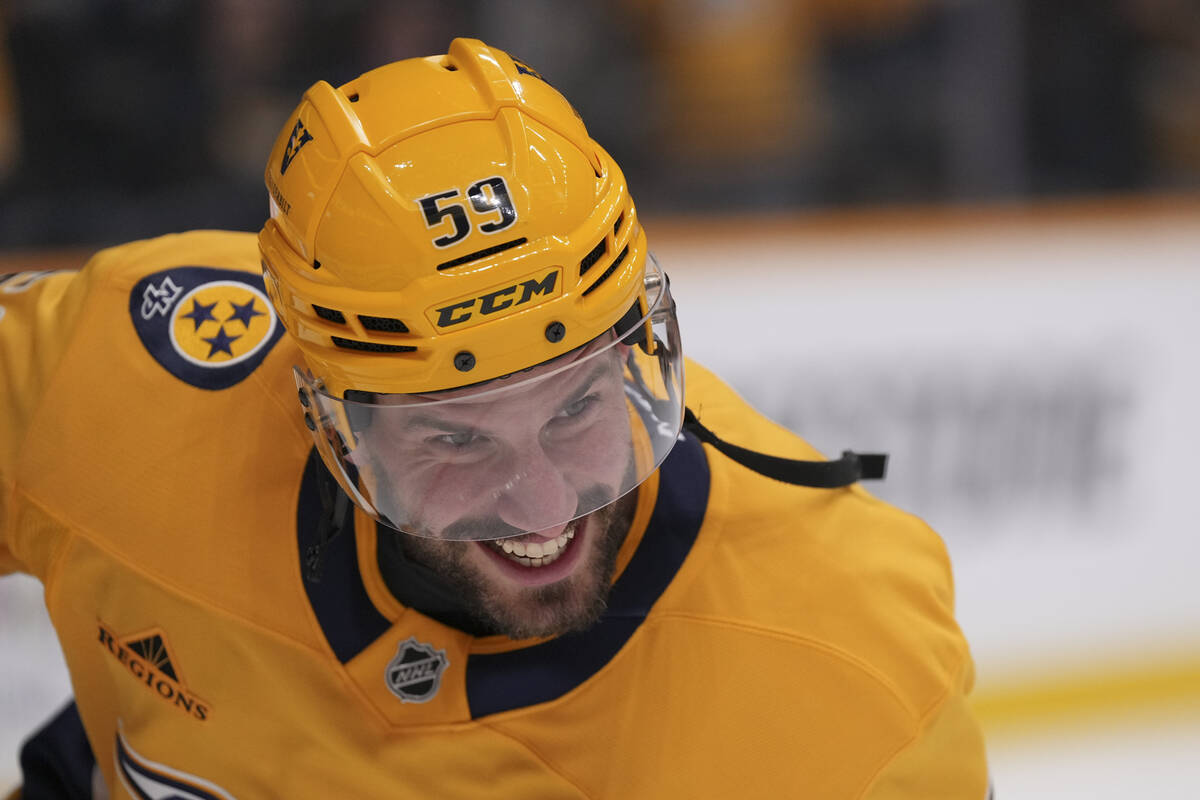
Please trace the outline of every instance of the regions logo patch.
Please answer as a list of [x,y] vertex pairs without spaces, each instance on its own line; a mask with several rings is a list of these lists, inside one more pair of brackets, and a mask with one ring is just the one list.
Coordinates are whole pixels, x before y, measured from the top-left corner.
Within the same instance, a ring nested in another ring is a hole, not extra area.
[[448,661],[444,650],[435,650],[431,645],[420,643],[412,636],[400,644],[396,655],[389,663],[385,671],[386,683],[390,691],[404,702],[419,703],[427,702],[435,696],[440,686],[442,675],[448,665]]
[[188,689],[179,670],[177,662],[173,659],[164,632],[158,628],[118,638],[103,622],[98,622],[98,640],[119,663],[135,678],[156,694],[159,698],[199,721],[207,720],[211,712],[211,704],[196,695]]
[[122,725],[116,736],[114,757],[117,773],[130,795],[141,800],[236,800],[233,796],[214,783],[151,760],[136,752],[125,738]]
[[196,387],[213,390],[228,388],[243,380],[260,364],[283,331],[265,292],[261,276],[236,271],[204,267],[178,267],[145,277],[134,287],[130,300],[130,315],[140,340],[157,362],[178,379]]

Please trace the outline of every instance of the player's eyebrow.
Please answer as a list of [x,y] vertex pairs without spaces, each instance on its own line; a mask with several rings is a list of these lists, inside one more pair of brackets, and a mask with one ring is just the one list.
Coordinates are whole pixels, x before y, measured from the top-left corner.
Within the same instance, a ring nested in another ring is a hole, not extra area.
[[[487,433],[487,429],[475,424],[455,422],[428,412],[415,412],[404,421],[401,429],[405,432],[420,428],[424,428],[446,433]],[[602,363],[594,366],[580,382],[567,396],[560,406],[568,405],[586,395],[604,375],[612,370],[612,365]]]
[[611,366],[602,364],[599,364],[591,370],[583,381],[574,389],[569,393],[566,400],[559,405],[564,407],[580,399],[588,393],[603,375],[611,370]]
[[447,433],[474,432],[478,430],[477,426],[451,422],[442,418],[426,414],[415,414],[404,423],[403,430],[407,431],[417,428],[426,428]]

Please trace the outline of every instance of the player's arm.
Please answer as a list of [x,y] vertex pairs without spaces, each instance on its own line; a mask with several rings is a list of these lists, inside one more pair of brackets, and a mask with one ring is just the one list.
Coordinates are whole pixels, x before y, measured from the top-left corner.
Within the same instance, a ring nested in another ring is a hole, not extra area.
[[86,279],[78,272],[27,271],[0,275],[0,574],[13,571],[34,571],[34,567],[21,556],[17,536],[15,488],[22,446],[42,400],[51,387],[58,366],[78,325],[86,294]]
[[109,795],[103,788],[103,782],[78,712],[75,702],[71,701],[42,727],[28,738],[22,747],[19,758],[23,784],[9,800],[98,800]]
[[989,779],[983,736],[967,702],[966,691],[970,686],[971,674],[969,670],[960,685],[953,687],[948,695],[924,720],[916,737],[886,764],[865,794],[862,800],[929,800],[933,798],[949,800],[993,800]]

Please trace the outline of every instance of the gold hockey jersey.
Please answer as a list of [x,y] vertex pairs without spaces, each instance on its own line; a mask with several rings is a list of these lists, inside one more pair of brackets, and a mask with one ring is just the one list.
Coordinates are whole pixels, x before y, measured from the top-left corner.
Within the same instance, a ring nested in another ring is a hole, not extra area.
[[[984,800],[988,790],[982,738],[966,704],[973,666],[954,616],[950,569],[943,543],[924,524],[854,487],[832,491],[791,486],[762,477],[686,435],[641,492],[604,619],[586,632],[535,642],[471,636],[397,603],[382,581],[375,552],[380,532],[364,514],[326,549],[319,581],[302,563],[316,535],[318,469],[289,370],[299,360],[263,292],[253,235],[195,231],[101,251],[80,273],[21,274],[0,283],[0,570],[37,575],[66,657],[93,762],[63,768],[94,773],[114,798],[707,798],[748,797]],[[745,447],[802,459],[816,456],[805,443],[755,413],[711,373],[688,364],[687,405],[721,437]]]

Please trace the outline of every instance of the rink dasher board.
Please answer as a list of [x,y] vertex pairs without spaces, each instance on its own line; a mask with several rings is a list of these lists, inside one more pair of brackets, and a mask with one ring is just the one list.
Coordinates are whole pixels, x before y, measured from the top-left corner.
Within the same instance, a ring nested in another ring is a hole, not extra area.
[[955,568],[958,613],[978,661],[980,691],[1068,678],[1074,671],[1129,674],[1200,662],[1200,593],[1194,571],[1200,559],[1200,526],[1191,510],[1200,437],[1200,267],[1200,225],[1193,214],[1086,219],[1061,223],[931,227],[838,235],[811,229],[691,239],[679,225],[657,241],[650,226],[651,247],[672,279],[686,353],[723,375],[751,403],[805,437],[829,456],[848,448],[891,453],[890,475],[870,491],[923,517],[944,536]]

